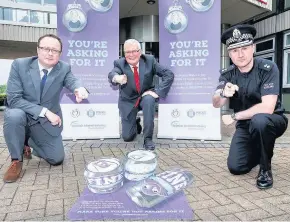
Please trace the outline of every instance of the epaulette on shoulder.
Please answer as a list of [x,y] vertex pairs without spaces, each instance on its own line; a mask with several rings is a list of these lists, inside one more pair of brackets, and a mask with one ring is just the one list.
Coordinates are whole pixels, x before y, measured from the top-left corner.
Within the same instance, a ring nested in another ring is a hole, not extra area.
[[263,70],[270,71],[273,67],[273,63],[270,61],[265,59],[260,62],[258,67]]
[[220,74],[222,74],[222,75],[227,73],[233,70],[235,67],[236,66],[232,65],[227,68],[222,69],[220,70]]

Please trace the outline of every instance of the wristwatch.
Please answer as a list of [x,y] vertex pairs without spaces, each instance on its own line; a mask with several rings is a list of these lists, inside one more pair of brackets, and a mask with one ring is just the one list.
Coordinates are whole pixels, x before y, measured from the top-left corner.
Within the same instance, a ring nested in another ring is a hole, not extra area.
[[237,119],[236,118],[236,114],[234,113],[232,113],[231,116],[232,119],[236,121]]

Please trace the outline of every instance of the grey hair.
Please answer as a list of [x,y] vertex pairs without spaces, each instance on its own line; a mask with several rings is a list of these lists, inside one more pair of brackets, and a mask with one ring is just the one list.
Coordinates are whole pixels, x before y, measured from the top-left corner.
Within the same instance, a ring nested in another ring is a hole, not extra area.
[[129,39],[124,42],[124,46],[127,44],[137,45],[139,50],[140,48],[141,50],[141,46],[140,42],[135,39]]

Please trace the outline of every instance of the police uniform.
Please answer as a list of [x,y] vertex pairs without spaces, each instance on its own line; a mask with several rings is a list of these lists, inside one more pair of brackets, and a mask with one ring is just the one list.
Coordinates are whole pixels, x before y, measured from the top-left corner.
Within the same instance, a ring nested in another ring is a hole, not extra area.
[[[260,169],[258,178],[262,178],[262,182],[257,180],[257,184],[259,188],[267,188],[272,186],[272,181],[271,162],[275,141],[279,137],[284,133],[289,122],[284,114],[284,109],[281,104],[280,98],[278,97],[275,108],[274,113],[270,114],[260,113],[255,115],[249,120],[239,120],[236,124],[236,130],[232,139],[228,159],[228,167],[231,173],[236,174],[242,174],[247,173],[256,165],[260,164]],[[234,65],[220,71],[220,75],[218,89],[224,89],[227,82],[237,85],[239,89],[233,96],[229,98],[230,107],[235,113],[246,110],[257,104],[262,103],[262,97],[268,95],[280,95],[279,71],[277,65],[271,61],[260,58],[254,58],[254,64],[251,70],[246,73],[241,73],[238,68]],[[222,36],[222,42],[230,49],[241,47],[253,44],[253,42],[256,31],[254,27],[249,25],[238,25],[227,30]]]

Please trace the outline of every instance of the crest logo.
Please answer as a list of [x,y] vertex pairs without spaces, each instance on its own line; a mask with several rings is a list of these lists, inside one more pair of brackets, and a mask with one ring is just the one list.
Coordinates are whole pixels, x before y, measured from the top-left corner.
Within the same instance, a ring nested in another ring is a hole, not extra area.
[[74,118],[76,118],[80,116],[80,111],[77,109],[75,109],[71,111],[71,116]]
[[180,111],[179,113],[178,109],[174,109],[171,113],[171,116],[174,118],[176,118],[180,116]]
[[241,37],[241,33],[238,29],[234,29],[233,33],[233,37],[236,39],[239,39]]

